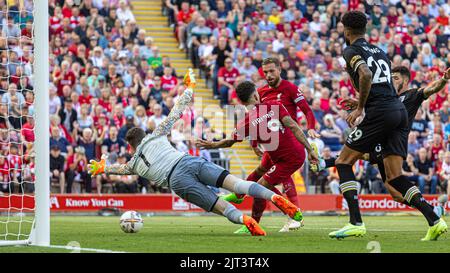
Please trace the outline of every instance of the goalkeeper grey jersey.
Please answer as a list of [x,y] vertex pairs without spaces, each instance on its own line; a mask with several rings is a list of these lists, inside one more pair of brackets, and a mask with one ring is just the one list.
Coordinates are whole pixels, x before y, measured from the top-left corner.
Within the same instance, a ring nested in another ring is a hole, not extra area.
[[192,98],[193,92],[192,88],[187,88],[177,101],[166,119],[165,118],[152,134],[147,135],[138,146],[134,156],[126,165],[126,166],[131,172],[156,183],[159,186],[166,186],[168,183],[167,179],[170,172],[175,165],[185,154],[175,149],[170,143],[167,138],[174,123],[179,119],[187,105],[189,104]]
[[134,173],[153,182],[155,182],[157,186],[167,186],[168,182],[167,180],[169,173],[175,165],[185,154],[175,149],[168,140],[166,135],[160,136],[155,136],[151,134],[146,136],[138,147],[134,156],[128,164]]

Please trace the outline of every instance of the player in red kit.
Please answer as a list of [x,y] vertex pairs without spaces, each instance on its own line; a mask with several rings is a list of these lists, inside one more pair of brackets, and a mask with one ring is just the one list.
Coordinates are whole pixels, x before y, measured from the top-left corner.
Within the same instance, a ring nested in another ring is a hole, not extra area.
[[267,100],[262,102],[253,82],[246,81],[239,84],[235,91],[241,101],[249,110],[244,119],[240,121],[237,127],[230,138],[215,142],[203,140],[197,140],[197,146],[208,149],[214,149],[226,147],[231,147],[234,143],[242,141],[246,137],[250,137],[251,141],[255,141],[263,147],[271,160],[271,168],[258,178],[257,182],[272,190],[276,190],[274,186],[288,180],[294,172],[298,170],[303,164],[305,159],[305,147],[308,153],[308,159],[314,163],[318,161],[318,156],[313,150],[306,137],[300,128],[296,120],[293,119],[288,111],[280,102]]
[[[306,118],[308,126],[308,135],[312,138],[317,138],[321,136],[314,130],[316,121],[313,113],[299,88],[288,81],[284,80],[280,77],[281,69],[279,60],[275,58],[266,58],[262,64],[262,69],[265,78],[268,84],[258,89],[259,96],[262,102],[271,101],[278,101],[285,107],[292,118],[297,122],[297,108],[300,108]],[[269,154],[266,152],[262,153],[253,141],[252,146],[258,155],[262,154],[262,159],[260,165],[248,176],[247,180],[256,182],[274,165]],[[294,204],[299,207],[298,197],[295,184],[291,176],[285,180],[281,182],[287,197]],[[253,205],[252,214],[258,222],[267,206],[264,200],[255,199]],[[301,223],[296,222],[289,218],[287,223],[279,232],[287,232],[293,229],[298,229],[301,225]],[[226,201],[239,203],[243,201],[243,196],[236,196],[234,193],[223,197]],[[248,231],[244,229],[236,231],[237,233],[246,232]]]

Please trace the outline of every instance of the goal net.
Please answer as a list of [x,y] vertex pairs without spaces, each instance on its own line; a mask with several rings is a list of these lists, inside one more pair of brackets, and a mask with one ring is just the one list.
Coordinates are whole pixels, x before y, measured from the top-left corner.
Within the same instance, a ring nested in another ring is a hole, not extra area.
[[0,40],[0,185],[0,245],[30,244],[34,243],[44,245],[49,244],[49,207],[48,203],[49,195],[48,156],[48,107],[46,101],[48,94],[48,25],[48,4],[43,1],[35,6],[36,0],[21,0],[9,1],[0,0],[2,7],[0,14],[1,33]]

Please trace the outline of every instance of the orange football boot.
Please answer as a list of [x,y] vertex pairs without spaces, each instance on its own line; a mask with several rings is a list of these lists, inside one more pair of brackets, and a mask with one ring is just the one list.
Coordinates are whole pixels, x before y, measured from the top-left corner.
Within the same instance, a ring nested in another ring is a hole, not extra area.
[[303,216],[301,210],[287,199],[279,195],[275,194],[274,196],[273,194],[272,201],[275,206],[276,206],[284,213],[294,220],[299,221],[303,220]]
[[248,229],[250,232],[252,236],[266,236],[266,233],[252,217],[245,215],[243,217],[244,224]]

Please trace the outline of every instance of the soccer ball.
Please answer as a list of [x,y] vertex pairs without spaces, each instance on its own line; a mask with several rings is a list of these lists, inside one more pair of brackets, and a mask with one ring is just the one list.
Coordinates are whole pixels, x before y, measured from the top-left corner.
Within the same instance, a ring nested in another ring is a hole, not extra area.
[[126,233],[136,233],[141,229],[142,229],[144,221],[139,213],[135,211],[125,211],[120,218],[120,226],[122,230]]

